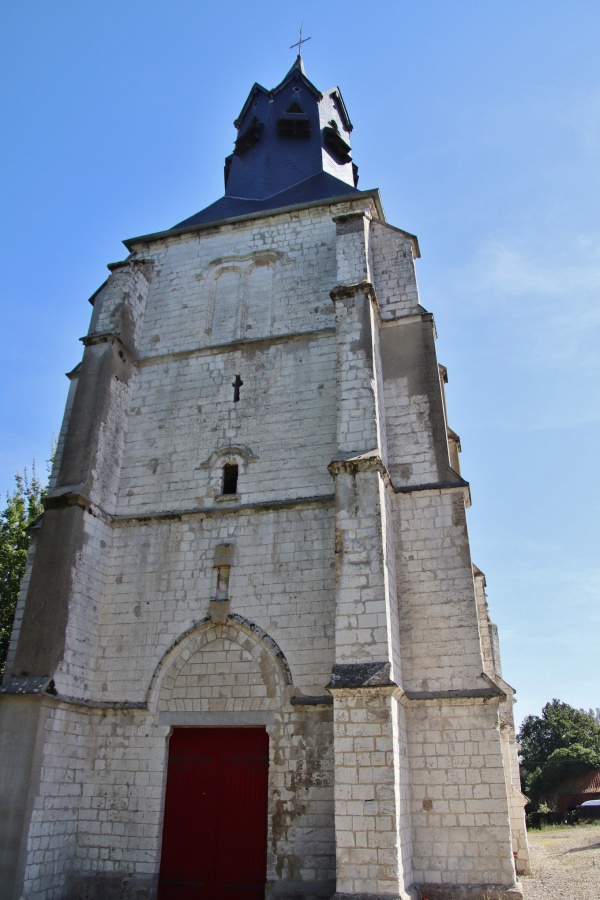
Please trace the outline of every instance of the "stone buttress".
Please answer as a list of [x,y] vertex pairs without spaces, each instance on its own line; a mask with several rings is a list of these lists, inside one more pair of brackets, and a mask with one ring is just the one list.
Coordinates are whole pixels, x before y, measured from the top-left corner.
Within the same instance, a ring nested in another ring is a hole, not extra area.
[[444,392],[445,370],[436,363],[434,319],[419,305],[412,260],[416,243],[411,236],[390,228],[364,211],[336,217],[337,285],[334,290],[338,355],[338,455],[329,468],[336,481],[336,658],[331,685],[335,705],[337,898],[405,896],[413,883],[430,898],[513,896],[516,862],[519,872],[528,872],[522,798],[516,781],[512,693],[492,659],[493,627],[475,591],[465,518],[468,487],[458,472],[457,437],[447,425]]

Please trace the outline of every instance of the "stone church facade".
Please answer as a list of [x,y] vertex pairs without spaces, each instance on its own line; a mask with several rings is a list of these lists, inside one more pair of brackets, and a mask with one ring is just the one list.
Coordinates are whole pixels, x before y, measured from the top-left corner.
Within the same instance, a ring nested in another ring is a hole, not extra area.
[[44,516],[36,523],[0,700],[2,797],[0,898],[40,900],[126,898],[301,898],[305,900],[520,898],[516,875],[529,866],[512,715],[513,691],[501,676],[496,632],[488,617],[484,576],[471,562],[466,523],[469,489],[458,468],[459,439],[448,425],[444,393],[446,373],[436,360],[434,317],[420,305],[413,262],[420,254],[416,237],[386,223],[377,190],[359,190],[350,148],[350,121],[338,88],[322,93],[307,79],[301,58],[272,92],[255,85],[240,115],[235,150],[227,162],[225,197],[173,229],[125,241],[129,253],[97,291],[82,360],[74,371]]

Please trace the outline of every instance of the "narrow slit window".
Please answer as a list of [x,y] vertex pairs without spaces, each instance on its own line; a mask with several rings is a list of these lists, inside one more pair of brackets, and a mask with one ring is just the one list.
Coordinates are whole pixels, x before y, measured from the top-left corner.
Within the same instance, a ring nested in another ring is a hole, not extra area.
[[232,385],[234,389],[234,394],[233,398],[234,402],[239,402],[240,398],[240,389],[244,383],[241,378],[239,374],[236,374],[235,379]]
[[222,494],[226,495],[237,494],[238,472],[238,464],[228,463],[223,466],[223,471]]

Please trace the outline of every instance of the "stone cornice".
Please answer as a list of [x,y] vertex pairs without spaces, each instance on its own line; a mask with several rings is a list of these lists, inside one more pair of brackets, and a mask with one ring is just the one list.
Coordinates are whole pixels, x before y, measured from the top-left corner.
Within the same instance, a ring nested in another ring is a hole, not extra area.
[[472,689],[439,691],[404,691],[403,695],[409,702],[429,701],[452,700],[495,698],[504,697],[504,694],[500,694],[495,690],[491,688],[476,688]]
[[490,678],[486,673],[482,672],[479,677],[486,685],[486,687],[449,690],[431,691],[418,691],[404,690],[404,697],[407,701],[417,703],[421,701],[440,701],[474,699],[492,699],[502,700],[507,698],[507,695],[503,688]]
[[105,709],[122,710],[137,710],[148,711],[147,703],[143,701],[138,702],[132,701],[111,701],[91,700],[58,694],[49,694],[47,693],[43,695],[47,699],[53,700],[58,703],[83,707],[91,709],[97,709],[101,710]]
[[373,217],[369,209],[361,209],[338,215],[332,217],[333,222],[337,224],[346,224],[346,223],[361,219],[366,219],[371,220]]
[[116,262],[108,263],[107,267],[112,273],[122,268],[133,267],[141,269],[143,274],[145,274],[143,271],[144,267],[152,268],[155,264],[155,260],[151,258],[129,256],[125,260],[121,260]]
[[333,504],[335,499],[333,494],[308,497],[301,497],[293,499],[265,501],[258,503],[235,504],[224,508],[211,507],[165,511],[165,512],[152,511],[128,515],[118,514],[111,517],[112,523],[116,525],[146,524],[152,521],[177,520],[182,520],[183,518],[200,516],[206,518],[241,513],[257,513],[295,508],[329,506]]
[[[77,507],[107,523],[111,523],[113,517],[100,506],[92,501],[83,490],[86,486],[85,484],[78,484],[58,487],[50,489],[42,501],[45,510],[50,510],[63,509]],[[43,514],[41,518],[43,524]]]
[[373,450],[362,454],[350,456],[344,456],[333,460],[327,467],[332,478],[341,473],[354,475],[360,472],[379,472],[387,482],[391,483],[390,477],[387,469],[381,457],[379,450]]
[[325,695],[296,695],[291,698],[290,702],[292,706],[310,706],[331,705],[333,702],[333,697],[329,694]]
[[337,286],[330,291],[330,297],[334,302],[352,297],[359,293],[368,294],[371,299],[376,300],[373,283],[367,280],[362,281],[351,284]]
[[195,356],[221,354],[225,352],[235,352],[246,347],[254,348],[259,345],[269,346],[290,341],[305,339],[312,340],[335,335],[335,327],[321,329],[264,336],[250,339],[246,338],[233,341],[223,344],[209,344],[188,349],[160,354],[145,356],[137,360],[137,365],[146,365],[163,362],[173,359],[182,359]]
[[147,524],[152,521],[181,520],[188,517],[200,516],[206,518],[242,512],[246,513],[275,511],[285,509],[320,507],[333,505],[335,499],[333,494],[268,501],[257,503],[238,503],[222,508],[215,507],[146,512],[128,515],[108,513],[78,490],[82,485],[53,488],[42,500],[45,509],[50,510],[77,506],[106,522],[113,525]]
[[85,510],[89,510],[92,504],[90,499],[82,492],[85,485],[83,483],[75,485],[69,485],[50,489],[42,499],[42,503],[45,510],[59,509],[75,506]]
[[104,343],[117,343],[125,352],[132,363],[138,365],[138,360],[137,355],[134,350],[125,343],[122,338],[119,331],[107,331],[105,332],[92,333],[80,338],[80,340],[86,348],[92,346]]
[[399,686],[390,677],[391,664],[386,661],[376,661],[365,663],[355,663],[333,664],[331,680],[326,689],[331,692],[364,689],[389,689],[398,690]]
[[419,485],[397,486],[393,488],[395,494],[409,494],[428,491],[434,492],[445,491],[463,491],[469,488],[469,483],[457,475],[457,481],[451,481],[450,480],[444,481],[427,483]]

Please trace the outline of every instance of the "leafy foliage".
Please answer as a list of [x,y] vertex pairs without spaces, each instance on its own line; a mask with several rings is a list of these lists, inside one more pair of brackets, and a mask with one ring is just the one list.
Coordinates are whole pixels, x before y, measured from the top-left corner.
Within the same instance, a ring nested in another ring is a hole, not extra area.
[[0,514],[0,675],[3,671],[21,582],[24,572],[27,553],[30,541],[30,536],[27,530],[29,526],[43,511],[41,500],[45,489],[37,475],[33,463],[31,478],[25,469],[23,475],[15,474],[15,491],[7,494],[5,510]]
[[521,774],[525,792],[532,796],[542,791],[549,791],[562,780],[582,774],[592,768],[600,767],[600,723],[594,711],[578,710],[563,702],[554,699],[544,706],[541,716],[528,716],[524,721],[517,737],[521,754]]

